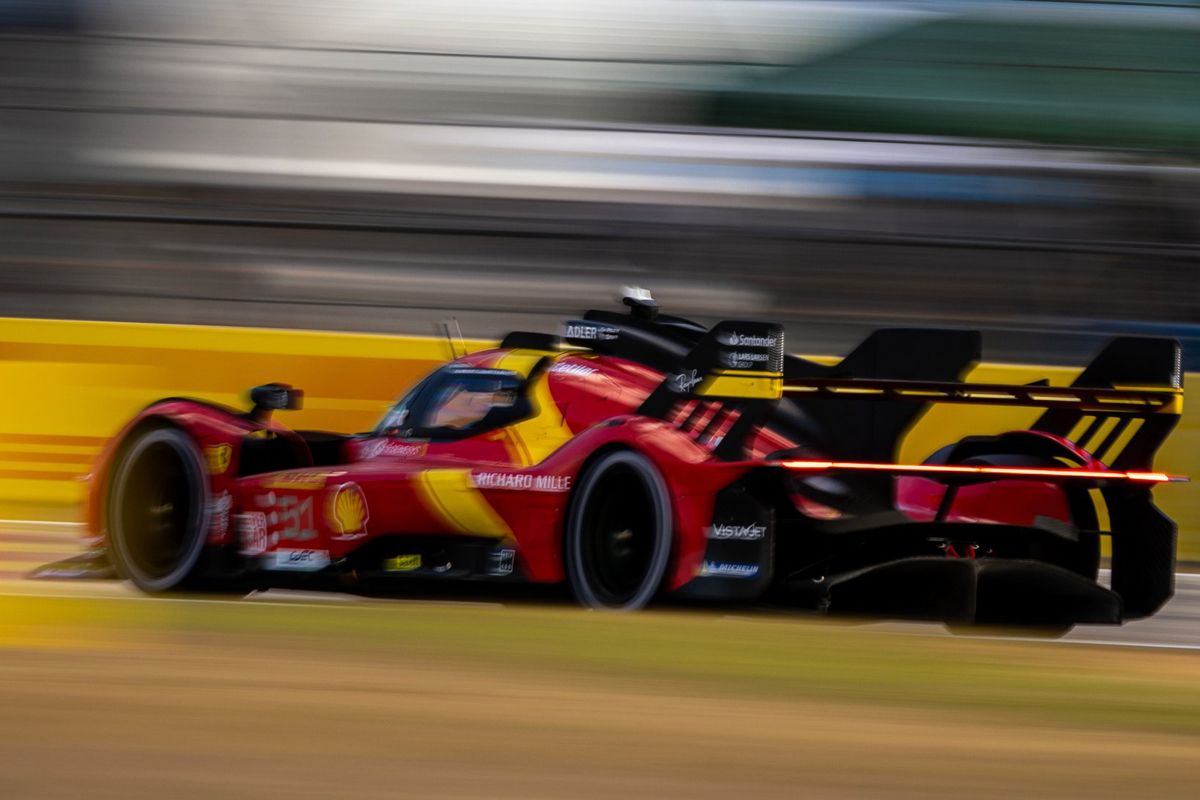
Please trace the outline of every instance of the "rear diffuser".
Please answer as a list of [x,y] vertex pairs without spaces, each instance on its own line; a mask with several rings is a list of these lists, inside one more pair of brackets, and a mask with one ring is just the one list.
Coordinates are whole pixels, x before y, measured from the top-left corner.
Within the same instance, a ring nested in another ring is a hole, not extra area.
[[819,605],[830,614],[849,614],[898,619],[911,619],[963,624],[1022,625],[1120,624],[1123,620],[1122,597],[1090,580],[1058,566],[1031,560],[1001,559],[956,559],[940,557],[914,557],[890,562],[825,579]]

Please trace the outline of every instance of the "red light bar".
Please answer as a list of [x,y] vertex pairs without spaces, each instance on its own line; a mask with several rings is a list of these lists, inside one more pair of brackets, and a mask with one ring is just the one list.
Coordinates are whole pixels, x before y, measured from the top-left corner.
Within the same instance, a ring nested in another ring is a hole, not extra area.
[[798,471],[822,472],[831,471],[870,471],[917,474],[942,474],[1006,476],[1020,478],[1032,477],[1094,479],[1101,480],[1124,480],[1147,483],[1184,482],[1189,479],[1185,476],[1176,476],[1158,472],[1149,472],[1077,469],[1071,468],[1035,468],[992,466],[875,463],[867,462],[849,462],[826,460],[788,460],[779,462],[785,468]]

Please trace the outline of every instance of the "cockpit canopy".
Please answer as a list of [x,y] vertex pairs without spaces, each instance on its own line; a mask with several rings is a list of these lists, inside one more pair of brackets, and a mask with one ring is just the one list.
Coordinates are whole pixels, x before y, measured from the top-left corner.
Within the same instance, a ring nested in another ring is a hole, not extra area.
[[525,379],[513,371],[450,364],[435,371],[420,382],[391,409],[376,429],[376,435],[401,435],[440,440],[464,438],[513,423],[530,415],[531,405],[524,392]]

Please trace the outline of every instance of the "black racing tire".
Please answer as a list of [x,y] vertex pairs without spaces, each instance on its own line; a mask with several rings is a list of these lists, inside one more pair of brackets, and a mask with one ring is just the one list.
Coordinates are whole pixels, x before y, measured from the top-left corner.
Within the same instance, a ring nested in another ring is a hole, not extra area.
[[147,593],[159,593],[193,586],[200,567],[209,524],[211,500],[205,463],[194,440],[181,430],[171,427],[154,427],[134,434],[125,446],[111,473],[107,509],[109,553],[117,572]]
[[618,450],[604,455],[588,467],[573,492],[564,537],[564,551],[568,583],[577,601],[585,607],[621,611],[635,610],[645,607],[658,593],[669,563],[672,543],[673,518],[670,494],[660,473],[645,456],[629,450]]

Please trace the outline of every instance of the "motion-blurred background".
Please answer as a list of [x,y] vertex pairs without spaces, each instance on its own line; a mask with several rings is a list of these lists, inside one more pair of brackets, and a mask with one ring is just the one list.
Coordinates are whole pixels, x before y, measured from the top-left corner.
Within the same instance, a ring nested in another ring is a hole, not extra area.
[[1200,206],[1195,159],[1200,149],[1200,12],[1192,2],[816,2],[808,0],[407,0],[211,0],[0,0],[0,315],[420,332],[453,313],[468,336],[492,336],[514,327],[551,326],[565,313],[604,303],[622,282],[648,285],[673,311],[709,319],[751,314],[788,322],[791,350],[842,352],[874,325],[959,323],[986,328],[990,358],[1076,363],[1115,330],[1196,337]]
[[[1188,369],[1200,370],[1200,1],[732,0],[0,0],[0,709],[0,797],[238,798],[561,797],[1195,797],[1200,728],[1196,665],[1197,578],[1180,576],[1180,598],[1154,621],[1053,644],[979,642],[846,629],[793,619],[696,614],[586,615],[570,610],[325,601],[310,596],[130,602],[121,585],[24,580],[34,566],[78,552],[82,475],[121,424],[153,397],[183,393],[235,404],[252,384],[285,379],[307,390],[301,426],[363,430],[417,376],[446,356],[441,340],[85,323],[94,320],[419,334],[454,316],[468,338],[556,327],[563,316],[606,305],[621,284],[646,285],[671,312],[707,321],[748,316],[786,322],[792,352],[842,354],[878,325],[959,325],[984,328],[987,358],[1039,367],[986,366],[993,381],[1066,380],[1113,333],[1167,334],[1183,339]],[[1180,563],[1200,564],[1200,482],[1155,493],[1181,528]],[[1193,409],[1162,452],[1159,468],[1200,474],[1200,418]],[[965,432],[986,432],[948,406],[929,415],[912,459]]]
[[[340,0],[0,0],[0,316],[424,334],[454,316],[466,337],[486,339],[513,329],[554,330],[564,316],[608,303],[623,283],[649,287],[671,312],[707,321],[753,316],[787,323],[789,350],[809,354],[844,354],[876,326],[958,325],[984,328],[987,360],[1079,367],[1114,333],[1165,334],[1183,339],[1188,369],[1200,369],[1200,292],[1194,278],[1200,249],[1200,5],[1190,2],[816,2],[812,0]],[[365,347],[257,336],[215,341],[156,329],[45,328],[7,322],[0,333],[0,381],[19,389],[0,397],[0,516],[77,515],[83,474],[100,448],[140,406],[164,394],[190,394],[236,404],[247,387],[273,378],[303,385],[310,400],[302,425],[362,430],[443,351],[422,355],[378,342],[352,375],[338,358],[366,357]],[[1184,533],[1184,558],[1200,558],[1200,487],[1162,493]],[[1196,473],[1200,426],[1188,417],[1160,458],[1163,468]],[[907,457],[922,458],[943,441],[917,435]],[[1042,375],[1006,373],[992,379],[1027,380]]]

